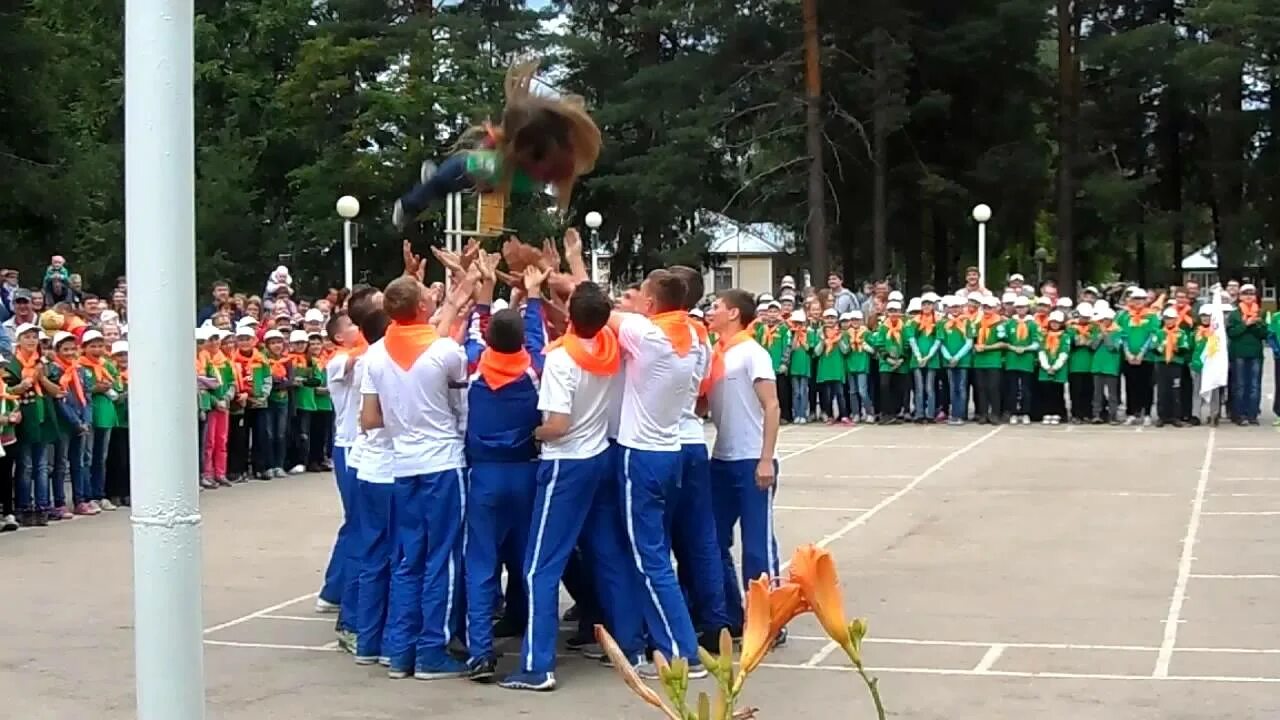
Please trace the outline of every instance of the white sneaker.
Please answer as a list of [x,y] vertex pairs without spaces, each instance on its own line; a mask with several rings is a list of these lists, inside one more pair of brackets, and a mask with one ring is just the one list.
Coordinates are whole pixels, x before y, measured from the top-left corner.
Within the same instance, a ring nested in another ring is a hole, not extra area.
[[314,611],[318,614],[335,614],[339,611],[340,607],[338,604],[331,603],[321,598],[317,597]]
[[114,511],[118,509],[116,505],[107,499],[102,499],[104,500],[98,501],[98,505],[101,510],[106,511]]
[[1052,417],[1047,415],[1042,418],[1042,424],[1044,425],[1048,425],[1052,424]]
[[1142,416],[1142,425],[1145,427],[1149,427],[1153,424],[1152,419],[1149,415]]
[[306,469],[303,464],[296,465],[288,471],[288,475],[296,475],[304,473]]
[[1016,425],[1020,423],[1020,417],[1015,415],[1010,417],[1009,422],[1010,425]]
[[1134,425],[1137,421],[1137,417],[1131,415],[1127,416],[1123,425],[1130,426]]

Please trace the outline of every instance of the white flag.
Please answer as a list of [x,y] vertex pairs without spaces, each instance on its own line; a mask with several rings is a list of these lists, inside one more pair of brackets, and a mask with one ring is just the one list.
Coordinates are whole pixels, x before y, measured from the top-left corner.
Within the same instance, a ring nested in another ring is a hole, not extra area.
[[1228,339],[1226,329],[1225,310],[1228,306],[1220,300],[1219,293],[1215,293],[1211,316],[1211,334],[1207,340],[1202,356],[1203,367],[1201,375],[1199,393],[1207,399],[1213,391],[1227,385],[1229,369],[1228,348]]

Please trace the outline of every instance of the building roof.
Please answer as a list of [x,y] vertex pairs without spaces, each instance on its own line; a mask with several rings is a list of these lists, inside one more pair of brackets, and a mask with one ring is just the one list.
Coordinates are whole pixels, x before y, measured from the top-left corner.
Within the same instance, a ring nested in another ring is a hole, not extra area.
[[[1181,265],[1183,271],[1209,271],[1218,269],[1218,257],[1215,243],[1211,242],[1183,258]],[[1245,266],[1250,267],[1262,267],[1266,265],[1266,253],[1260,240],[1251,244]]]
[[795,247],[795,234],[783,226],[773,223],[740,223],[720,213],[708,210],[702,210],[697,213],[698,229],[709,236],[707,252],[716,255],[771,255],[788,251]]

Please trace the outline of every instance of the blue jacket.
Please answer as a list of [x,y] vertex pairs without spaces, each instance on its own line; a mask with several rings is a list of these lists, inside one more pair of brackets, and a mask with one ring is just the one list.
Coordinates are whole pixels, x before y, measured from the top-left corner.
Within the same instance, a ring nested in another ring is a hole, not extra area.
[[[81,402],[74,392],[68,392],[57,403],[59,413],[66,422],[74,426],[86,425],[93,427],[91,390],[94,380],[92,373],[82,368],[77,367],[76,371],[80,373],[80,379],[86,393],[85,401]],[[56,365],[49,366],[57,369],[57,376],[61,375],[61,368]],[[59,377],[50,376],[51,381],[57,382]]]
[[[538,385],[535,379],[542,369],[545,338],[543,327],[541,300],[528,301],[525,310],[525,349],[529,352],[531,361],[530,372],[496,390],[492,389],[480,373],[473,373],[468,390],[468,414],[465,447],[469,464],[530,462],[537,458],[538,452],[533,436],[534,431],[541,422],[541,414],[538,410]],[[466,341],[468,357],[475,357],[477,362],[483,350],[482,341],[470,336]]]

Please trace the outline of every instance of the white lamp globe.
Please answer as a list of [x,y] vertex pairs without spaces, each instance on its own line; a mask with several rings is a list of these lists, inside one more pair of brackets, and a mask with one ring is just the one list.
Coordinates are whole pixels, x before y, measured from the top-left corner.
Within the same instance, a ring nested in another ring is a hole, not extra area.
[[360,205],[358,200],[354,196],[346,195],[338,199],[336,205],[336,212],[343,218],[349,220],[357,216],[360,210]]
[[992,213],[991,208],[985,204],[977,204],[972,211],[972,216],[975,221],[979,223],[985,223],[990,220]]
[[601,226],[603,222],[603,217],[598,211],[589,211],[585,218],[585,223],[590,229],[595,230]]

